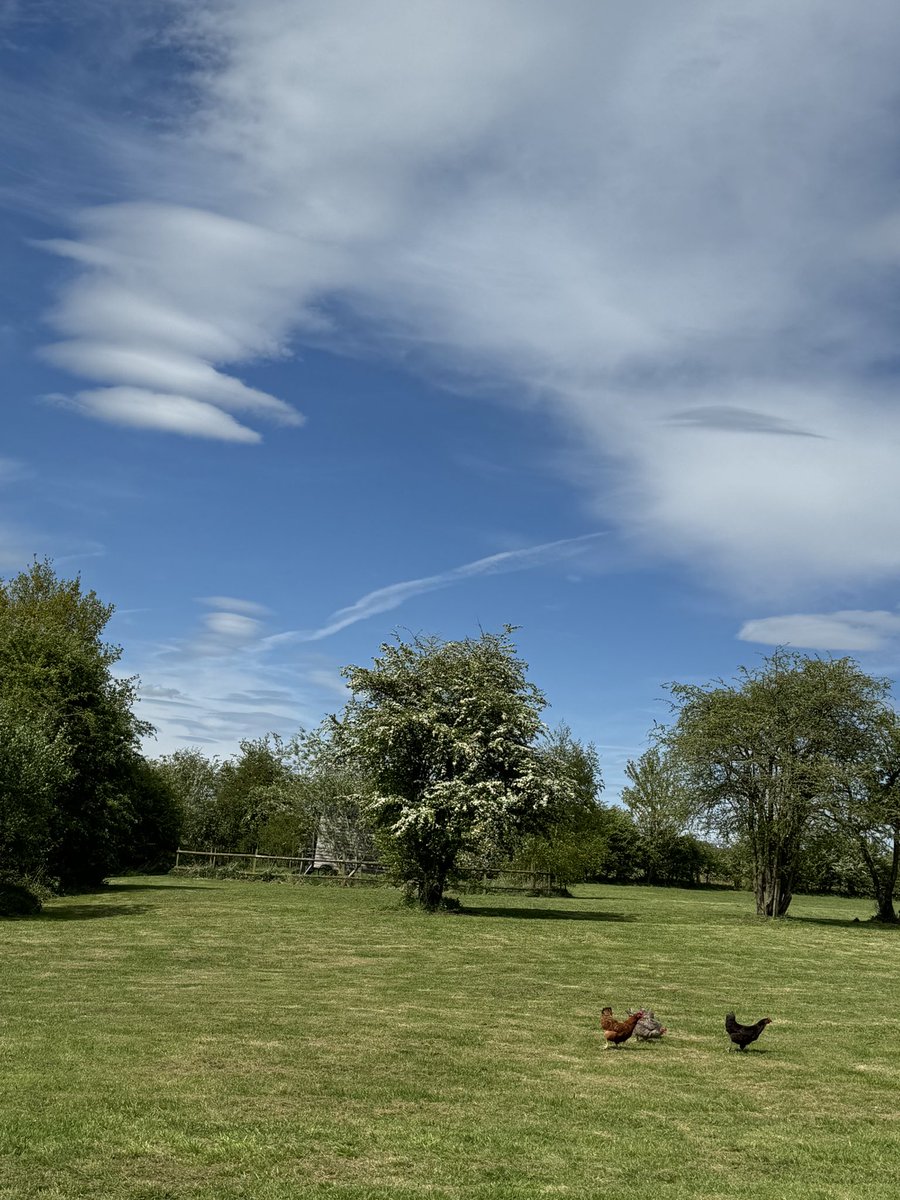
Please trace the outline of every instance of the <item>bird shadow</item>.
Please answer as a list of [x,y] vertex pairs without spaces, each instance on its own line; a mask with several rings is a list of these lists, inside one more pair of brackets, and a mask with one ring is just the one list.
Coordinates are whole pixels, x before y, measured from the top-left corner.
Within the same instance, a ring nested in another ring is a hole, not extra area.
[[629,922],[636,919],[624,913],[600,912],[588,912],[566,909],[510,907],[504,906],[474,906],[464,905],[460,915],[538,920],[562,920],[608,922]]

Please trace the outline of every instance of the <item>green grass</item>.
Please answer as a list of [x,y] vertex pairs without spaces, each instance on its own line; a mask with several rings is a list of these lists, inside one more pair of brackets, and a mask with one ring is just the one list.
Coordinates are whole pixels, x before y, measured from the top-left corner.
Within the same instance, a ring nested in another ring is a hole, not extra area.
[[[429,917],[400,908],[394,891],[155,879],[124,880],[102,893],[54,901],[39,918],[0,923],[0,1200],[229,1200],[466,1198],[607,1197],[611,1200],[773,1198],[894,1200],[900,1193],[900,934],[863,923],[871,908],[864,902],[798,898],[784,923],[759,922],[747,894],[585,886],[573,900],[466,896],[465,915]],[[672,1030],[661,1043],[607,1051],[598,1032],[600,1008],[608,1002],[621,1014],[630,1003],[652,1006]],[[750,1053],[729,1053],[722,1016],[732,1006],[746,1022],[767,1014],[776,1020]]]

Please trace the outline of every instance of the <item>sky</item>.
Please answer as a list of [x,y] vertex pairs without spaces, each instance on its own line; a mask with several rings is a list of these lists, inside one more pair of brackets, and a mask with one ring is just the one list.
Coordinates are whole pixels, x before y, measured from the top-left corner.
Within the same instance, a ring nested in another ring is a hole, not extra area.
[[123,647],[122,670],[141,676],[140,715],[156,726],[152,755],[192,745],[224,758],[245,738],[312,727],[346,700],[341,667],[369,662],[394,635],[473,636],[508,625],[549,705],[545,719],[597,744],[610,800],[654,722],[668,719],[665,683],[727,677],[783,644],[808,653],[852,654],[872,673],[900,673],[900,13],[893,0],[680,0],[189,0],[0,0],[0,349],[6,410],[0,447],[0,573],[10,576],[44,554],[117,607],[108,632]]

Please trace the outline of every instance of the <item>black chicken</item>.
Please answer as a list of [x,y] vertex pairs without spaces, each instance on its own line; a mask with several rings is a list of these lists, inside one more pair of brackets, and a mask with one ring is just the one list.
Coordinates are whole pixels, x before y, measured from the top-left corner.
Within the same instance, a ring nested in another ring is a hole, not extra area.
[[729,1012],[725,1018],[725,1027],[733,1044],[737,1046],[740,1051],[746,1050],[747,1046],[758,1039],[766,1026],[772,1022],[770,1018],[763,1018],[752,1025],[744,1025],[737,1022],[734,1012]]

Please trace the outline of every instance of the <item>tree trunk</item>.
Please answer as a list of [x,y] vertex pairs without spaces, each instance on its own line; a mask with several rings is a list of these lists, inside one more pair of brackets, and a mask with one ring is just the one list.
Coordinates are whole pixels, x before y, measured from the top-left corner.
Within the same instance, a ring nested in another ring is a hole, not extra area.
[[891,864],[886,872],[882,872],[864,837],[859,838],[860,849],[871,877],[877,908],[875,920],[885,923],[897,923],[898,919],[894,906],[894,894],[900,869],[900,828],[894,828]]
[[755,884],[757,915],[773,918],[784,917],[792,898],[791,883],[777,867],[767,865],[760,871]]
[[405,888],[407,899],[412,903],[416,904],[427,911],[435,911],[441,906],[446,879],[445,874],[438,877],[430,876],[408,880]]

